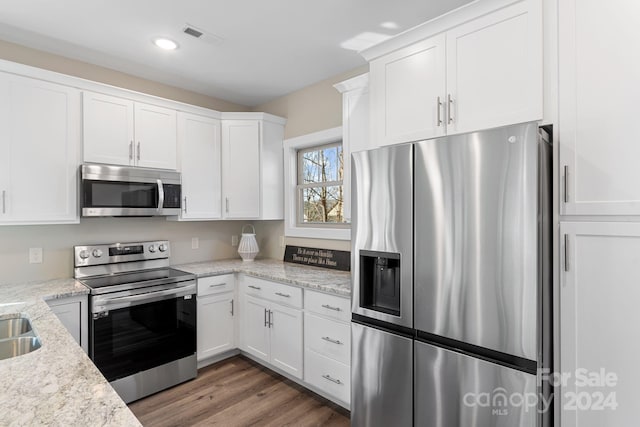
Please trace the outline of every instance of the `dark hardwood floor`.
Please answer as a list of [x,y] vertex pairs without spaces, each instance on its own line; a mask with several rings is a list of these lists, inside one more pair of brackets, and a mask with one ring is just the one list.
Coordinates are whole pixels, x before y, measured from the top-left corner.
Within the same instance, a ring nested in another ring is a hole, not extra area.
[[168,426],[316,426],[349,426],[349,415],[347,411],[291,381],[242,356],[236,356],[200,370],[196,379],[132,403],[128,406],[145,427]]

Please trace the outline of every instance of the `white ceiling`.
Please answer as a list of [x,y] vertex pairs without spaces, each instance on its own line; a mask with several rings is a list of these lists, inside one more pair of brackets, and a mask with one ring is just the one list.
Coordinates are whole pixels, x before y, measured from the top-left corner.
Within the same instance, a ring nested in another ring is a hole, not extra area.
[[[376,33],[387,36],[394,35],[471,1],[465,0],[157,0],[3,0],[0,9],[0,39],[28,46],[248,106],[255,106],[298,89],[365,64],[364,59],[355,51],[342,48],[342,43],[364,32]],[[217,43],[197,39],[182,33],[186,23],[223,39]],[[179,43],[179,49],[171,52],[161,51],[150,42],[155,36],[168,36]],[[395,23],[397,28],[384,28],[381,23]]]

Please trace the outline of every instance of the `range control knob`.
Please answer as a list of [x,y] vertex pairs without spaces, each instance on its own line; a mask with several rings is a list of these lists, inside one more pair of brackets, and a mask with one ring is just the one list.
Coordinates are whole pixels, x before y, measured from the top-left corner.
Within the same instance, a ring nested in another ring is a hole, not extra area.
[[94,249],[96,250],[93,250],[92,254],[95,258],[99,258],[103,255],[103,251],[99,249]]
[[156,252],[156,248],[155,245],[150,245],[148,248],[149,252],[154,253]]
[[86,259],[90,257],[90,252],[87,250],[82,250],[81,252],[80,250],[79,257],[82,259]]
[[168,247],[167,245],[163,243],[164,244],[160,244],[158,249],[162,252],[163,252],[167,251]]

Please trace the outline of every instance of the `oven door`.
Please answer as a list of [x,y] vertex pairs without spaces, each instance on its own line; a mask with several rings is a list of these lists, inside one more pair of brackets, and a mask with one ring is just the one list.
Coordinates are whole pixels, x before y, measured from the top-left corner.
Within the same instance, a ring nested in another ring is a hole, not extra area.
[[196,350],[196,291],[195,284],[187,286],[133,295],[122,293],[109,294],[92,297],[90,351],[91,359],[109,382],[195,354]]

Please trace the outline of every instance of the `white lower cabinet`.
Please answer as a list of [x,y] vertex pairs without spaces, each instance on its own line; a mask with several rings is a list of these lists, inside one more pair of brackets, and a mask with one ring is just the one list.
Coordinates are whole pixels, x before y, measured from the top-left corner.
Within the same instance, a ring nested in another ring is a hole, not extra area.
[[73,297],[55,299],[47,301],[50,308],[69,332],[77,343],[81,346],[84,351],[88,353],[88,296],[75,296]]
[[345,403],[349,403],[350,399],[350,366],[337,362],[332,359],[315,352],[307,348],[305,351],[305,381],[313,386]]
[[637,425],[638,415],[637,408],[638,394],[637,387],[640,382],[640,370],[637,362],[640,357],[640,341],[635,338],[634,328],[640,323],[640,311],[638,307],[640,296],[640,223],[580,222],[563,222],[560,227],[563,259],[560,294],[560,367],[555,368],[565,376],[557,375],[560,386],[557,396],[562,427],[623,426]]
[[229,274],[220,276],[202,278],[198,279],[197,323],[197,361],[201,362],[212,357],[236,348],[235,329],[235,318],[234,275]]

